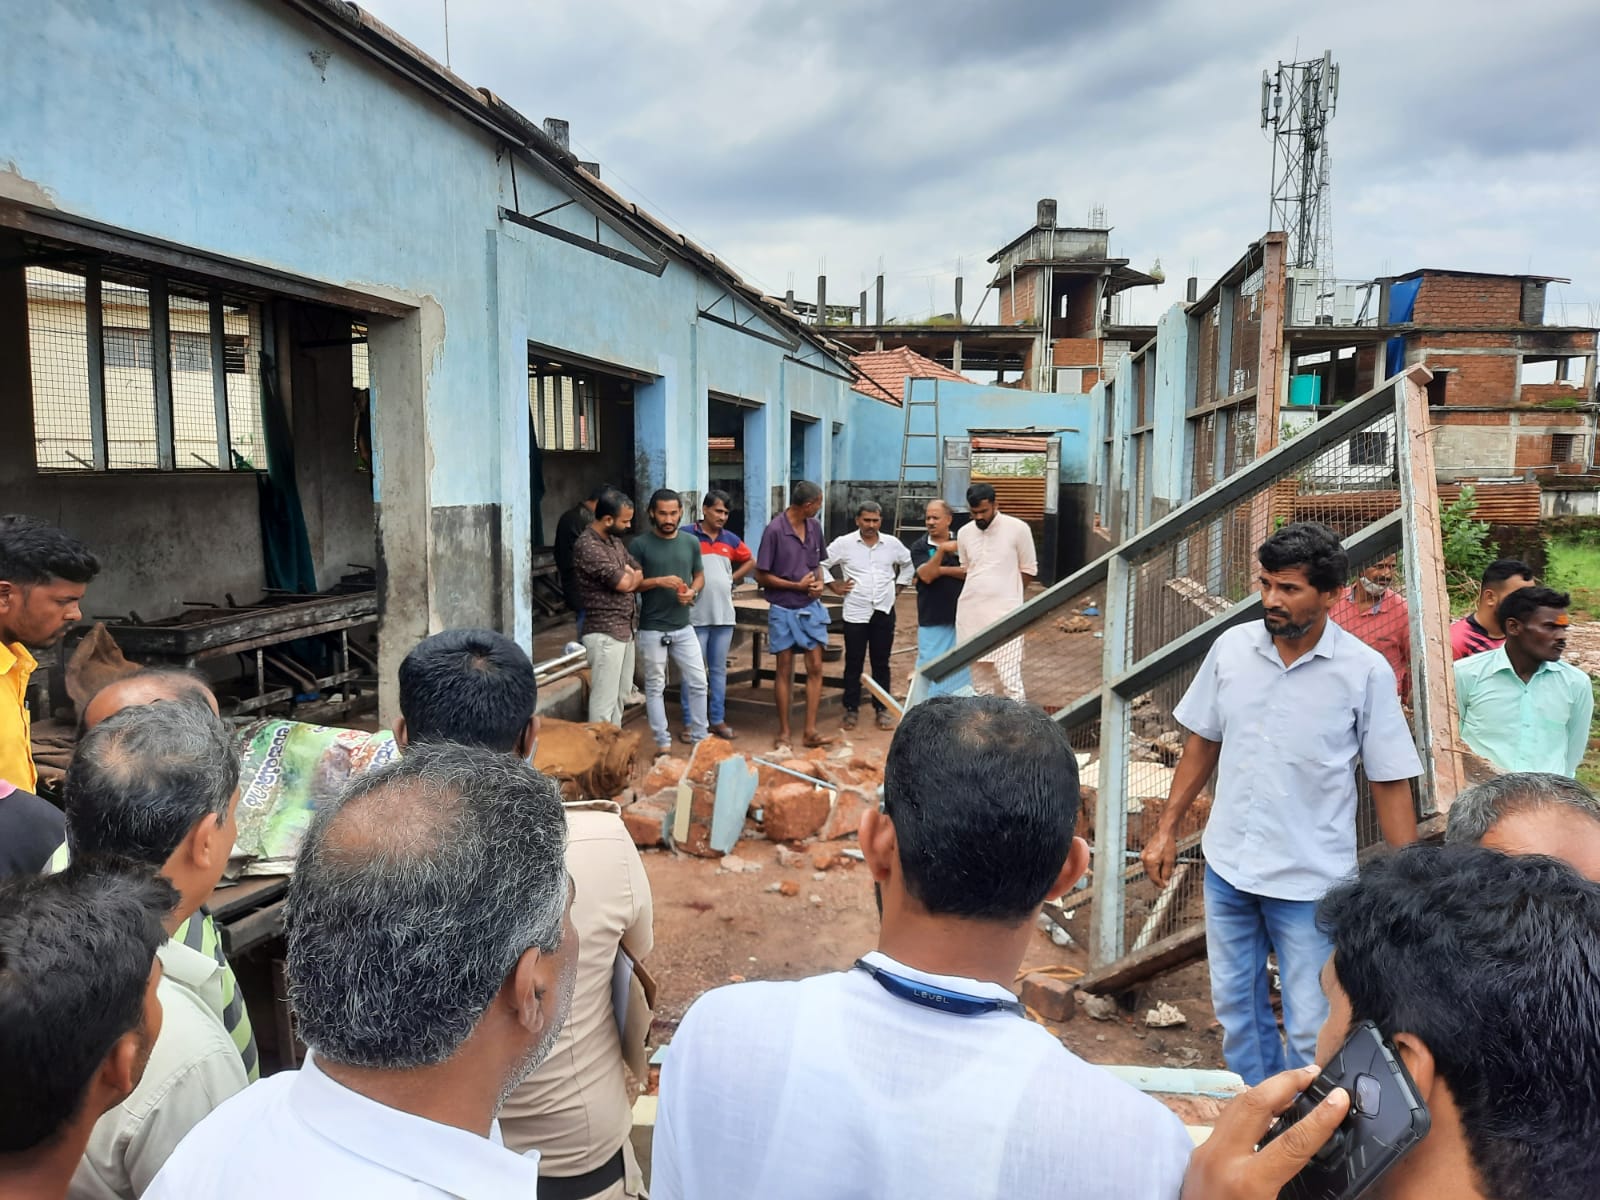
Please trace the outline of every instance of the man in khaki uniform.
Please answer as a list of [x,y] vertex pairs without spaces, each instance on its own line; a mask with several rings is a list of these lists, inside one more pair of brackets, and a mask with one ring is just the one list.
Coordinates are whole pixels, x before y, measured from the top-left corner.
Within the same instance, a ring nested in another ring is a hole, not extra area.
[[[498,1115],[506,1146],[518,1152],[539,1151],[540,1200],[617,1200],[644,1195],[641,1172],[629,1145],[633,1094],[625,1073],[620,1023],[611,999],[620,949],[636,963],[652,948],[652,899],[642,862],[615,805],[606,800],[566,803],[567,868],[577,888],[570,915],[579,937],[579,964],[568,1018],[549,1056],[513,1093]],[[539,720],[535,713],[537,693],[532,662],[514,642],[489,630],[452,630],[427,638],[406,657],[399,671],[401,717],[395,729],[398,742],[446,741],[471,744],[534,761]]]

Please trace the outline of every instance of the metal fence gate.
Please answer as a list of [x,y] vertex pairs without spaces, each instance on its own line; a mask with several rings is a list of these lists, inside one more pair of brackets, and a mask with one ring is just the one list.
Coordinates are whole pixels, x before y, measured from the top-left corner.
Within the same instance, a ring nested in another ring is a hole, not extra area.
[[[1233,624],[1260,619],[1255,550],[1276,528],[1295,520],[1321,520],[1343,537],[1354,575],[1379,557],[1396,555],[1396,588],[1408,600],[1412,671],[1411,719],[1425,771],[1416,788],[1419,816],[1427,818],[1447,807],[1461,783],[1461,760],[1452,728],[1453,688],[1432,453],[1427,438],[1426,369],[1417,367],[1361,397],[1254,461],[922,669],[910,696],[996,652],[1021,653],[1026,694],[1064,726],[1078,754],[1084,802],[1078,831],[1094,846],[1090,889],[1069,899],[1092,930],[1090,986],[1109,987],[1121,968],[1193,956],[1203,944],[1201,829],[1209,806],[1208,794],[1195,803],[1180,830],[1179,871],[1163,893],[1145,878],[1138,854],[1163,809],[1185,733],[1170,715],[1215,637]],[[1364,848],[1380,838],[1369,795],[1362,783],[1358,841]],[[1144,497],[1130,496],[1128,512],[1138,512]]]

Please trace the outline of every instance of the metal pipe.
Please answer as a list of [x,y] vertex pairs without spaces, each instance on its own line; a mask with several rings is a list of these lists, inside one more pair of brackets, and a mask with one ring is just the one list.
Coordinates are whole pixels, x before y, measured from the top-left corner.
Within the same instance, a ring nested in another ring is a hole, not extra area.
[[824,788],[835,792],[839,791],[837,786],[827,781],[803,773],[766,759],[752,755],[747,758],[753,762],[812,784],[817,787]]

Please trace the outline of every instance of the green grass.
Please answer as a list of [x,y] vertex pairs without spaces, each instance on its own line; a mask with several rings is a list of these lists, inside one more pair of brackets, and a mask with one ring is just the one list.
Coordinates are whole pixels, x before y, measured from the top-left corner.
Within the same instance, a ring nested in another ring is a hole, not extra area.
[[1547,544],[1546,566],[1543,582],[1557,589],[1570,592],[1572,596],[1571,616],[1579,620],[1593,620],[1600,611],[1600,542],[1592,537],[1552,538]]

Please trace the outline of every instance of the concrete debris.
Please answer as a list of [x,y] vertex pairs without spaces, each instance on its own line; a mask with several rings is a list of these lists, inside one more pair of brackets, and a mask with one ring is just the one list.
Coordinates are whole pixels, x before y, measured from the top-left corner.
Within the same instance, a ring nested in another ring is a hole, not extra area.
[[[798,841],[816,834],[827,820],[831,809],[831,792],[799,781],[790,781],[769,789],[761,804],[765,832],[773,841]],[[758,786],[758,798],[762,795]]]
[[826,879],[826,874],[822,871],[816,871],[812,876],[813,881],[821,881]]
[[823,901],[820,895],[814,893],[809,896],[809,902],[814,905],[821,905]]
[[1058,619],[1055,623],[1056,629],[1066,634],[1076,634],[1089,632],[1093,629],[1091,622],[1083,616],[1074,615],[1074,616]]
[[1073,987],[1068,981],[1042,973],[1029,973],[1022,981],[1020,996],[1022,1003],[1047,1020],[1059,1022],[1070,1020],[1074,1016]]
[[864,862],[864,852],[858,848],[852,847],[843,849],[840,853],[842,857],[856,861]]
[[1198,1049],[1188,1046],[1181,1046],[1163,1059],[1166,1066],[1176,1068],[1183,1068],[1192,1067],[1201,1060],[1202,1055]]
[[1173,1005],[1163,1000],[1154,1008],[1146,1012],[1144,1019],[1146,1026],[1152,1028],[1168,1028],[1187,1024],[1187,1017]]
[[803,866],[807,860],[804,854],[785,845],[780,844],[775,847],[775,858],[779,866],[790,868]]
[[771,893],[780,893],[783,886],[781,882],[775,882],[766,886],[765,891]]
[[629,834],[636,846],[643,848],[667,845],[667,830],[673,808],[668,801],[658,798],[636,800],[621,811],[621,818]]
[[719,871],[731,873],[738,873],[757,872],[762,870],[762,865],[754,861],[740,858],[733,854],[726,854],[718,863]]
[[1119,1017],[1120,1009],[1114,997],[1091,995],[1078,993],[1086,1013],[1093,1019],[1100,1021],[1108,1021],[1115,1020]]

